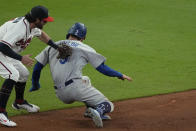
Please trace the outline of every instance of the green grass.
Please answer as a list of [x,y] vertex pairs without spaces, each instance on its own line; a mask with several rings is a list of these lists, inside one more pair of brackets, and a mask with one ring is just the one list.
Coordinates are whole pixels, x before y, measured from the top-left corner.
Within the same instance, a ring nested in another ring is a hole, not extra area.
[[[84,70],[84,74],[90,76],[93,85],[113,101],[154,95],[196,89],[196,51],[195,36],[196,32],[195,28],[196,14],[195,10],[196,4],[195,0],[122,0],[64,0],[66,1],[58,0],[52,1],[48,0],[42,1],[27,1],[23,0],[17,1],[11,0],[9,1],[1,0],[0,10],[1,14],[0,24],[14,17],[24,15],[33,5],[44,5],[48,7],[51,15],[55,18],[55,22],[47,24],[44,29],[55,41],[64,39],[68,28],[74,23],[79,21],[85,23],[88,28],[87,38],[85,42],[94,48],[100,53],[104,55],[107,59],[106,64],[119,71],[133,77],[133,82],[121,81],[115,78],[110,78],[99,73],[89,65]],[[84,105],[81,103],[76,103],[69,105],[65,105],[57,99],[54,93],[53,84],[48,66],[43,70],[40,82],[42,87],[39,91],[32,93],[27,92],[31,85],[30,81],[31,75],[28,82],[25,97],[27,100],[40,106],[42,111],[79,106]],[[31,53],[34,57],[46,46],[35,38],[27,49],[22,54],[27,54]],[[17,112],[10,108],[15,96],[13,91],[8,104],[7,109],[10,115],[16,115],[25,113],[27,112]],[[0,79],[0,84],[3,84],[3,79]],[[32,72],[32,68],[28,69]]]

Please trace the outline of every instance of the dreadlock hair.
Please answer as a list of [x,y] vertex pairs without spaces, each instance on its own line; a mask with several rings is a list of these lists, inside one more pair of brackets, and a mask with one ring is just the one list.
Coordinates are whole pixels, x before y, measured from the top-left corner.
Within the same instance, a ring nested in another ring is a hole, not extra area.
[[36,20],[36,19],[32,17],[30,13],[28,12],[25,16],[25,20],[26,18],[28,22],[31,23],[35,22]]

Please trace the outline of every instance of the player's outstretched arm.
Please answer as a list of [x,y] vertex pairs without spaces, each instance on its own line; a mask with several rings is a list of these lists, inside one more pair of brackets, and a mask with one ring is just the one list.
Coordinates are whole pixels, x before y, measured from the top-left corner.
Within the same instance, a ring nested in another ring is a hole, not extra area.
[[101,73],[108,76],[112,77],[116,77],[122,80],[126,80],[125,79],[129,81],[132,81],[132,78],[124,74],[122,74],[119,72],[114,70],[103,63],[97,67],[96,70],[97,70]]
[[40,36],[39,37],[40,40],[45,43],[48,43],[49,39],[50,40],[52,39],[46,34],[48,33],[46,33],[43,31],[42,31]]
[[66,45],[62,46],[58,46],[55,42],[53,42],[49,36],[43,31],[42,32],[40,37],[39,35],[39,39],[50,46],[59,51],[58,60],[59,58],[63,59],[67,58],[68,55],[69,57],[70,53],[71,55],[72,49],[68,47],[70,46],[64,46]]
[[55,49],[58,49],[58,47],[51,39],[47,34],[48,33],[46,33],[43,31],[42,30],[40,37],[39,35],[39,39],[43,42],[47,44]]

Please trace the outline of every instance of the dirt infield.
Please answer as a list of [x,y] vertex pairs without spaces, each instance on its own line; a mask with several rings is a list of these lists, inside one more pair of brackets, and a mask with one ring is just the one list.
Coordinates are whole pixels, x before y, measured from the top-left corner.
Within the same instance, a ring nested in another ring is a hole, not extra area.
[[0,131],[93,131],[91,130],[106,131],[110,130],[113,131],[196,131],[196,90],[178,93],[142,98],[123,101],[115,102],[115,112],[111,113],[112,121],[104,121],[104,127],[100,129],[96,128],[91,120],[83,117],[84,107],[80,108],[76,108],[70,109],[60,110],[44,112],[21,116],[17,116],[10,118],[18,124],[18,126],[14,128],[5,127],[1,125],[0,127]]

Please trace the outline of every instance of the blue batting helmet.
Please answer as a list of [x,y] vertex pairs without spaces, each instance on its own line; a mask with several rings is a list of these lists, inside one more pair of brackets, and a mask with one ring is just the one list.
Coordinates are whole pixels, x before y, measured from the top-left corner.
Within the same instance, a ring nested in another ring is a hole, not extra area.
[[73,35],[81,39],[84,38],[85,39],[87,31],[87,29],[83,23],[80,23],[78,22],[74,24],[69,30],[67,35],[66,36],[67,40],[69,36],[69,35]]

